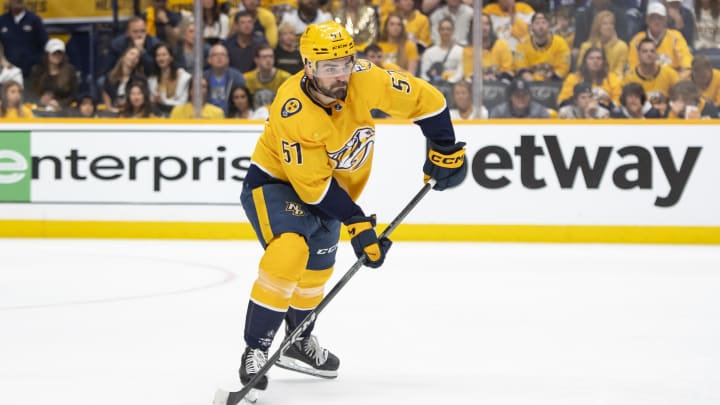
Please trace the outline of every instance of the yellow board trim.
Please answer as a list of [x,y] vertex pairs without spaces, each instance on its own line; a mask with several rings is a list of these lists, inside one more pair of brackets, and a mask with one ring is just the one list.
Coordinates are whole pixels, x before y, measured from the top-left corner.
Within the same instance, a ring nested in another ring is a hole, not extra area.
[[[600,226],[548,225],[479,225],[401,224],[391,236],[394,241],[499,242],[545,242],[568,243],[651,243],[674,244],[720,244],[720,227],[680,226]],[[29,220],[0,220],[0,237],[57,238],[171,239],[255,240],[256,236],[249,223],[188,222],[140,222],[118,221],[51,221]],[[379,225],[378,229],[383,230],[386,225]],[[345,233],[341,231],[341,236],[346,239]]]

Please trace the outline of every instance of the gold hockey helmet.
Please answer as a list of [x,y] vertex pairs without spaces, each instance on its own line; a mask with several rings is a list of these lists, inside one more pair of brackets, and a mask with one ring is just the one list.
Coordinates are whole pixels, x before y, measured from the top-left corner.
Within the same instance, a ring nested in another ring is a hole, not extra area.
[[352,37],[344,27],[333,20],[322,23],[309,25],[301,36],[299,49],[304,64],[311,62],[311,67],[315,70],[317,62],[355,55],[355,50],[354,41]]

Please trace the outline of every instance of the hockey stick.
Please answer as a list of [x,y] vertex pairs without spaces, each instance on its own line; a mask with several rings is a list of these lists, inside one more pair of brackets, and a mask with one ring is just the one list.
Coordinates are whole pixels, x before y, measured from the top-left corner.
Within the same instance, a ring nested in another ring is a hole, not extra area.
[[[365,255],[360,257],[322,300],[319,304],[283,341],[280,346],[261,369],[254,376],[240,391],[228,392],[222,390],[218,390],[215,397],[216,405],[219,398],[224,398],[227,393],[225,405],[237,405],[255,387],[258,382],[278,360],[284,351],[296,342],[301,333],[305,331],[318,315],[330,302],[350,280],[363,265],[366,259]],[[430,179],[380,235],[379,238],[388,237],[425,196],[432,188],[436,184],[436,179]]]

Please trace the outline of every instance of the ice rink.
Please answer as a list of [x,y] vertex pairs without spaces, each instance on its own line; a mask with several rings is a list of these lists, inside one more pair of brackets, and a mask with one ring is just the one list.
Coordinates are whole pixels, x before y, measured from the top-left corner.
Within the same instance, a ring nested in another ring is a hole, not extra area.
[[[559,405],[701,405],[720,404],[720,246],[408,243],[396,242],[381,270],[362,269],[321,315],[316,331],[321,343],[341,357],[340,378],[323,380],[272,368],[269,385],[258,405],[416,405],[420,404]],[[245,308],[262,248],[254,241],[169,241],[0,239],[0,405],[211,405],[216,388],[239,390],[237,370],[244,345],[242,338]],[[349,244],[342,242],[333,283],[355,262]]]

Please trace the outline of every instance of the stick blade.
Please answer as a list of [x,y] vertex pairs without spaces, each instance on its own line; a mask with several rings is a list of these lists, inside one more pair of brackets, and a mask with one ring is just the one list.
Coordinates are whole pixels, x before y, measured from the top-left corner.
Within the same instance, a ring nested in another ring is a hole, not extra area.
[[213,405],[253,405],[257,403],[258,397],[256,390],[250,390],[246,396],[242,399],[238,399],[238,392],[230,392],[220,389],[218,389],[215,394]]

